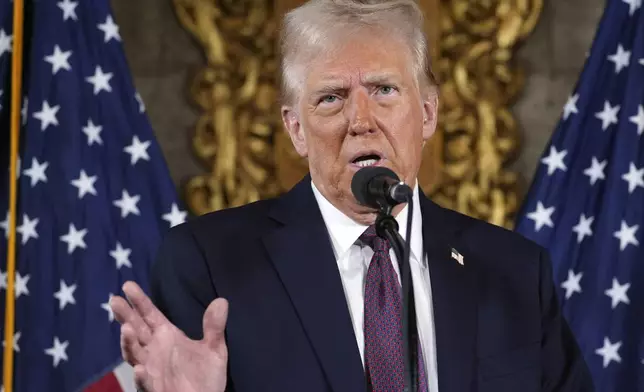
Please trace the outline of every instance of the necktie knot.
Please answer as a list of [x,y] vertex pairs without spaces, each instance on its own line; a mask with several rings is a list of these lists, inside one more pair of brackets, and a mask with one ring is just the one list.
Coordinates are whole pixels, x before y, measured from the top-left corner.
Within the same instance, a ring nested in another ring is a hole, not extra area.
[[366,245],[372,248],[375,252],[379,251],[383,251],[387,252],[391,249],[391,245],[387,239],[378,236],[376,230],[375,225],[371,225],[364,231],[360,237],[360,240]]

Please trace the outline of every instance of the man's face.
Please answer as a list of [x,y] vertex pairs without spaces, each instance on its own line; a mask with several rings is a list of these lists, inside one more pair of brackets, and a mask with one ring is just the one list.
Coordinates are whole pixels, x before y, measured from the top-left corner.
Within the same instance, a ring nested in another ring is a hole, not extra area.
[[308,157],[310,171],[313,182],[325,197],[338,208],[355,219],[370,211],[358,205],[351,191],[351,182],[354,175],[360,168],[368,165],[383,166],[392,170],[410,186],[414,185],[421,161],[423,143],[435,132],[437,97],[422,97],[410,64],[411,58],[407,49],[399,40],[384,36],[378,37],[371,34],[354,34],[347,37],[341,45],[331,52],[318,55],[306,68],[303,88],[298,93],[296,107],[285,107],[282,111],[284,121],[296,149],[300,155]]

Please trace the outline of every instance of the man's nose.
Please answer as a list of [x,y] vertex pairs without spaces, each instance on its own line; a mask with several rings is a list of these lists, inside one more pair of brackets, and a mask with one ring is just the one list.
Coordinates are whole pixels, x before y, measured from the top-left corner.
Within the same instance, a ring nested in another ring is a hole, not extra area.
[[348,131],[353,136],[376,132],[376,128],[371,109],[370,97],[366,91],[356,91],[350,96],[347,109],[347,113],[349,125]]

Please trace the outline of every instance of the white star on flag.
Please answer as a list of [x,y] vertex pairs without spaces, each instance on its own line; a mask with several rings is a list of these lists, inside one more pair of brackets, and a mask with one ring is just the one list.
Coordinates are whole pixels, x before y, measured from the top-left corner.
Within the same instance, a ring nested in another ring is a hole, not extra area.
[[32,158],[32,164],[31,168],[23,170],[24,175],[29,176],[31,180],[30,184],[32,188],[36,185],[41,181],[46,184],[47,180],[47,177],[45,172],[49,165],[48,162],[39,163],[36,158]]
[[626,222],[622,220],[620,230],[614,233],[615,238],[619,239],[620,243],[620,250],[623,251],[626,249],[629,244],[631,244],[635,246],[639,246],[639,243],[635,236],[636,233],[639,227],[639,225],[628,226]]
[[109,82],[113,76],[113,73],[104,73],[100,66],[96,66],[94,75],[86,78],[87,82],[93,85],[93,91],[94,95],[98,95],[101,91],[112,92],[111,86]]
[[131,253],[131,249],[123,248],[120,242],[117,242],[116,249],[109,252],[110,256],[115,259],[116,263],[116,268],[119,269],[124,266],[131,268],[132,266],[129,257]]
[[77,287],[76,283],[68,287],[65,282],[61,278],[60,282],[60,286],[59,291],[54,294],[54,297],[59,300],[59,310],[63,310],[67,304],[76,304],[73,294]]
[[68,340],[61,343],[58,337],[54,337],[53,347],[46,349],[45,353],[53,358],[53,365],[55,369],[61,361],[67,361],[68,357],[66,353],[66,350],[69,344]]
[[28,242],[30,238],[38,239],[39,237],[36,228],[39,222],[38,218],[31,220],[27,214],[23,214],[23,221],[22,225],[18,226],[15,230],[22,235],[22,245],[24,245]]
[[608,56],[608,59],[615,64],[615,71],[618,75],[622,69],[629,67],[631,52],[629,51],[625,51],[622,45],[619,43],[616,53],[612,55]]
[[20,296],[25,295],[30,295],[27,285],[31,276],[28,274],[24,276],[23,276],[18,272],[16,272],[14,290],[16,299],[20,298]]
[[88,141],[88,146],[92,146],[94,142],[95,143],[102,145],[103,142],[100,135],[102,131],[102,126],[94,124],[91,118],[90,118],[87,125],[81,129],[87,135]]
[[62,1],[57,3],[58,7],[63,11],[63,20],[66,21],[66,20],[71,18],[72,20],[77,21],[78,19],[75,10],[78,5],[78,2],[76,2],[69,0],[64,0]]
[[72,50],[63,52],[58,45],[55,45],[53,54],[45,57],[44,60],[52,65],[52,72],[55,76],[59,70],[63,69],[71,71],[71,66],[69,63],[69,58],[72,54]]
[[67,251],[70,255],[78,248],[86,249],[87,247],[84,238],[87,233],[87,229],[77,230],[75,227],[75,225],[70,223],[69,228],[69,232],[65,235],[60,237],[60,241],[67,243]]
[[144,113],[145,111],[145,105],[141,96],[137,91],[135,97],[139,105],[139,111],[140,113]]
[[638,135],[642,135],[643,132],[644,134],[644,106],[639,104],[638,108],[638,112],[635,116],[629,117],[630,122],[636,125],[637,125],[637,129]]
[[0,270],[0,289],[6,289],[7,287],[7,273]]
[[639,169],[632,163],[630,163],[629,168],[629,172],[625,174],[620,177],[624,180],[628,182],[629,188],[629,193],[633,193],[637,187],[644,187],[644,167]]
[[571,270],[568,271],[568,276],[567,280],[562,283],[560,286],[566,290],[565,298],[568,299],[575,293],[583,293],[580,285],[580,281],[584,273],[580,272],[576,274]]
[[137,205],[140,199],[139,195],[130,196],[127,190],[122,190],[122,198],[117,200],[113,202],[113,206],[114,205],[121,209],[121,218],[125,218],[131,213],[137,215],[141,215]]
[[9,234],[9,230],[10,214],[11,213],[7,212],[5,220],[4,219],[1,223],[0,221],[0,229],[1,227],[4,231],[5,235],[5,239],[8,239]]
[[607,164],[607,160],[603,160],[600,163],[596,157],[592,157],[591,167],[584,170],[584,174],[590,177],[590,184],[593,185],[600,179],[603,180],[605,179],[604,168],[605,170]]
[[644,58],[643,58],[639,60],[639,64],[643,65],[644,67]]
[[11,35],[7,35],[4,29],[0,29],[0,59],[4,54],[5,53],[11,53],[12,51],[12,46],[13,36]]
[[109,322],[113,322],[114,320],[114,314],[112,309],[110,305],[110,302],[113,296],[112,292],[111,294],[110,292],[108,300],[106,303],[102,303],[101,305],[101,309],[102,308],[108,312],[108,318]]
[[23,105],[21,111],[22,124],[24,125],[27,123],[28,117],[28,107],[29,101],[27,97],[24,97],[23,100]]
[[548,175],[552,175],[557,169],[559,169],[565,172],[567,168],[563,160],[567,153],[567,150],[557,151],[556,147],[552,146],[550,148],[550,155],[540,161],[548,166]]
[[132,144],[124,148],[125,152],[131,155],[131,165],[135,166],[134,165],[141,159],[148,161],[151,161],[147,151],[151,143],[150,141],[141,142],[138,137],[139,136],[134,135],[132,140]]
[[545,209],[541,201],[537,203],[537,208],[535,211],[528,214],[527,217],[535,222],[535,231],[540,231],[543,226],[554,227],[551,217],[555,210],[554,206]]
[[579,94],[575,94],[572,96],[570,96],[564,108],[564,120],[567,120],[570,115],[574,113],[575,114],[579,113],[578,112],[577,103],[579,98]]
[[595,113],[595,118],[602,120],[602,130],[606,131],[611,124],[618,124],[618,114],[620,110],[620,106],[618,105],[612,107],[609,101],[605,101],[603,111]]
[[87,194],[98,195],[94,185],[97,180],[98,176],[88,176],[84,170],[81,170],[79,178],[71,181],[71,185],[72,185],[78,189],[78,196],[80,200]]
[[187,212],[179,210],[179,209],[176,203],[173,203],[170,212],[163,215],[163,219],[169,222],[171,228],[185,222],[187,216]]
[[117,24],[115,24],[113,19],[111,15],[108,15],[106,21],[103,23],[98,25],[99,29],[104,32],[104,42],[106,43],[113,39],[120,41],[121,39],[119,32],[119,28]]
[[[13,345],[12,343],[13,349],[14,351],[18,353],[20,352],[19,341],[22,332],[18,331],[14,334],[12,341],[13,339]],[[2,344],[4,348],[6,345],[6,340],[5,341],[4,339]]]
[[629,15],[632,16],[634,15],[635,11],[641,7],[641,1],[643,0],[621,0],[625,3],[629,5]]
[[603,360],[603,367],[605,368],[613,361],[621,363],[621,358],[618,352],[623,342],[616,342],[615,344],[611,343],[609,339],[605,336],[603,346],[595,351],[596,354],[602,356]]
[[43,103],[41,111],[33,113],[33,117],[41,121],[41,130],[44,131],[51,125],[55,126],[59,125],[57,117],[56,118],[57,114],[60,109],[60,105],[50,106],[46,99]]
[[580,219],[577,225],[573,227],[573,232],[577,233],[577,239],[578,243],[582,242],[585,236],[591,236],[593,233],[591,227],[595,217],[586,217],[585,214],[581,214]]
[[630,287],[630,283],[627,283],[621,286],[616,278],[613,278],[612,285],[611,289],[606,290],[605,294],[611,298],[612,305],[612,309],[614,309],[621,303],[629,304],[630,302],[627,296],[626,292]]

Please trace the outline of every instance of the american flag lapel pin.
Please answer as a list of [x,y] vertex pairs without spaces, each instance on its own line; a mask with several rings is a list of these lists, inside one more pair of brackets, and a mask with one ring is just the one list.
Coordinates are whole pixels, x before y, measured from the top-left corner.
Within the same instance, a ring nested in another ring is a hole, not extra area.
[[452,248],[451,251],[451,258],[456,260],[460,265],[464,266],[464,259],[463,255],[459,253],[456,249]]

